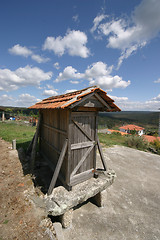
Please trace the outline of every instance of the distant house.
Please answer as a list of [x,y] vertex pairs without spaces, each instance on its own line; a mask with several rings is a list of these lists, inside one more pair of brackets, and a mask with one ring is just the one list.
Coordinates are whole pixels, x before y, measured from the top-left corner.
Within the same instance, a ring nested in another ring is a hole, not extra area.
[[158,140],[159,141],[160,141],[160,137],[157,137],[148,135],[144,135],[143,138],[149,142],[153,142]]
[[126,133],[130,134],[131,132],[135,130],[138,135],[141,136],[144,134],[144,128],[131,124],[130,124],[128,125],[127,125],[120,127],[120,131]]
[[125,135],[129,134],[121,131],[109,129],[108,128],[106,133],[109,134],[116,133],[120,133],[121,135]]

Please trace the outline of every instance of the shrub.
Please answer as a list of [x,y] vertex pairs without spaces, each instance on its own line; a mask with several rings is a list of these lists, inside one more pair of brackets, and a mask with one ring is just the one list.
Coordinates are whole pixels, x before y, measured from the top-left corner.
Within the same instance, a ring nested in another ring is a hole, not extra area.
[[149,143],[142,138],[142,137],[134,135],[127,135],[125,138],[125,142],[128,147],[137,148],[135,149],[143,150],[147,150],[149,147]]
[[156,140],[150,144],[154,147],[154,148],[159,155],[160,153],[160,141],[159,140]]
[[112,132],[111,134],[115,136],[121,136],[121,133],[117,132]]

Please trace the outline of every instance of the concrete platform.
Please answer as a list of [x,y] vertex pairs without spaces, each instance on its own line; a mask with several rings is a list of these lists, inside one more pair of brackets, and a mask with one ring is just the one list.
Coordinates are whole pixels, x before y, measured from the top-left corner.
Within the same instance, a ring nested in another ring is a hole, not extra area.
[[96,196],[97,194],[103,191],[107,188],[113,183],[115,176],[115,171],[111,170],[107,172],[98,172],[98,178],[92,178],[84,182],[77,185],[72,188],[72,191],[68,191],[62,186],[60,186],[54,189],[53,190],[52,194],[48,196],[46,195],[44,200],[45,206],[46,204],[46,209],[49,215],[56,216],[60,216],[64,214],[71,209],[91,198],[95,196],[96,195],[95,201],[100,201],[96,203],[98,204],[96,205],[101,206],[102,204],[102,200],[101,198]]

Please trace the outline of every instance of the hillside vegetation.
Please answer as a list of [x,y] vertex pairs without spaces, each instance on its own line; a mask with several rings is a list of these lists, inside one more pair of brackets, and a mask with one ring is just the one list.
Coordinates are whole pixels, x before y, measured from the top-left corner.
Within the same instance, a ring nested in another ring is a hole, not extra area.
[[142,112],[136,111],[121,111],[123,112],[104,113],[100,113],[98,119],[99,124],[99,128],[105,128],[118,129],[120,126],[128,124],[134,124],[145,128],[145,133],[151,135],[158,134],[159,114],[159,112],[152,112],[146,111]]

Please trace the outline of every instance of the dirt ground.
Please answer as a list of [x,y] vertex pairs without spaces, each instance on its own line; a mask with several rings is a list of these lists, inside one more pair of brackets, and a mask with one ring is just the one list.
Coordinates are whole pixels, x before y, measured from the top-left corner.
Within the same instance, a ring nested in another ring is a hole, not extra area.
[[4,141],[0,138],[0,240],[6,239],[8,240],[19,239],[17,240],[38,239],[50,239],[46,234],[44,230],[39,226],[40,222],[44,216],[44,214],[36,208],[33,205],[26,197],[25,194],[29,189],[34,191],[33,184],[31,179],[29,175],[24,176],[21,163],[20,163],[18,155],[16,150],[11,150],[11,144]]
[[[105,205],[102,209],[97,207],[88,201],[79,208],[74,209],[72,227],[63,230],[64,240],[141,240],[160,240],[160,156],[153,154],[144,152],[121,146],[117,146],[109,148],[103,149],[108,168],[114,169],[117,175],[115,182],[105,193]],[[46,230],[40,226],[41,220],[46,217],[46,213],[36,205],[41,205],[43,196],[37,188],[34,188],[30,175],[26,175],[25,163],[26,159],[23,159],[23,152],[19,152],[19,156],[16,150],[11,150],[11,145],[0,138],[0,229],[0,240],[9,240],[16,239],[20,240],[35,239],[53,240],[52,236],[46,232]],[[28,196],[32,196],[37,203],[35,206]]]

